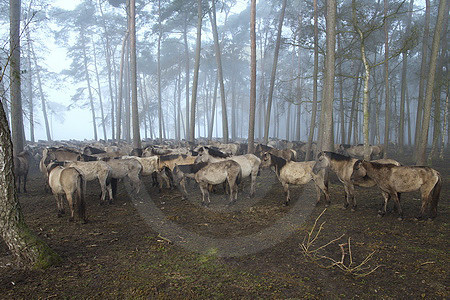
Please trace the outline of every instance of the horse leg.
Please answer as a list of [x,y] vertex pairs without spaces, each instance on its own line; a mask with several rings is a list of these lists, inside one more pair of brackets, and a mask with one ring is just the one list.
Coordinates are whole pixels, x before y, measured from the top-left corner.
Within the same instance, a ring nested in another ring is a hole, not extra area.
[[71,222],[74,221],[74,209],[73,194],[71,193],[66,193],[66,198],[69,205],[70,213],[69,221]]
[[111,178],[111,192],[112,196],[110,200],[111,203],[116,197],[117,195],[117,183],[118,179],[116,178]]
[[347,203],[350,204],[350,201],[348,200],[351,200],[351,206],[352,204],[351,211],[355,211],[357,207],[355,198],[354,193],[354,187],[351,183],[348,187],[348,194]]
[[26,187],[27,177],[27,173],[25,173],[23,177],[24,182],[23,189],[24,187],[24,192],[25,194],[27,192]]
[[378,216],[381,217],[385,215],[386,214],[387,206],[388,201],[390,197],[389,193],[384,191],[381,191],[382,195],[384,199],[383,203],[382,203],[381,207],[378,212]]
[[255,185],[257,174],[257,172],[252,172],[251,177],[251,182],[250,193],[250,197],[253,197],[255,192]]
[[184,176],[183,177],[180,181],[179,185],[181,186],[182,194],[182,199],[187,199],[188,197],[187,191],[186,188],[186,180]]
[[391,198],[393,198],[395,202],[397,209],[399,215],[398,220],[403,220],[403,213],[400,202],[398,195],[396,191],[392,191],[388,194],[390,194]]
[[232,205],[237,199],[238,187],[236,183],[236,178],[232,178],[229,175],[227,179],[230,192],[229,203],[228,205]]
[[[204,182],[200,182],[202,183],[199,183],[200,189],[202,193],[202,205],[205,206],[209,206],[210,203],[209,194],[208,188],[208,184]],[[207,198],[208,202],[205,202],[205,195]]]
[[58,217],[62,217],[62,216],[65,212],[64,213],[64,209],[62,201],[62,196],[57,194],[55,196],[57,207],[58,212],[57,215]]
[[321,190],[324,193],[325,197],[326,204],[325,205],[327,206],[331,204],[330,197],[328,189],[328,182],[324,180],[322,179],[324,178],[314,178],[313,176],[313,179],[315,183],[317,194],[317,200],[316,204],[317,206],[320,201],[321,194]]
[[282,182],[282,183],[286,197],[286,201],[284,203],[285,206],[289,205],[290,199],[291,201],[290,197],[289,184],[284,182]]
[[106,180],[99,178],[98,178],[100,186],[101,186],[101,196],[100,205],[103,205],[106,201]]

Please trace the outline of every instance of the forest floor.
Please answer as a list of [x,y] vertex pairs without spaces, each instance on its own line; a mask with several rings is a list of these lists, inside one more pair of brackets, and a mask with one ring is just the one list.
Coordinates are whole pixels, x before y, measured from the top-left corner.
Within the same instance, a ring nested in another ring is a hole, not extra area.
[[[248,198],[249,183],[239,194],[238,201],[234,206],[226,207],[227,200],[220,186],[216,194],[211,194],[211,204],[209,208],[200,207],[201,195],[199,189],[192,183],[188,186],[189,200],[182,200],[179,191],[166,189],[160,193],[151,185],[151,178],[144,178],[142,191],[136,196],[127,192],[127,183],[119,183],[119,192],[114,204],[99,206],[100,191],[98,183],[88,183],[87,198],[88,223],[68,222],[68,217],[57,218],[55,198],[43,192],[44,180],[36,170],[31,174],[27,193],[19,196],[27,224],[63,258],[62,263],[42,271],[24,271],[13,269],[7,262],[9,258],[5,243],[0,242],[0,298],[7,299],[88,298],[102,299],[133,298],[215,298],[230,299],[245,298],[327,298],[438,299],[449,298],[450,242],[449,222],[450,204],[450,162],[448,159],[434,167],[442,174],[443,183],[437,218],[432,221],[414,221],[420,209],[420,196],[418,192],[401,195],[405,219],[399,222],[390,202],[388,214],[381,218],[376,216],[382,198],[378,188],[356,188],[357,210],[353,212],[343,208],[344,191],[342,185],[333,177],[330,183],[331,204],[322,215],[325,205],[314,206],[316,192],[312,182],[302,187],[291,187],[292,202],[288,207],[281,205],[285,198],[281,185],[272,171],[263,170],[257,180],[256,197]],[[316,229],[322,224],[321,231],[307,253],[302,249],[305,238],[318,218]],[[345,254],[343,264],[332,265],[331,259],[340,260],[343,250]],[[341,239],[314,252],[318,248],[342,235]],[[396,158],[403,163],[410,163],[407,159]]]

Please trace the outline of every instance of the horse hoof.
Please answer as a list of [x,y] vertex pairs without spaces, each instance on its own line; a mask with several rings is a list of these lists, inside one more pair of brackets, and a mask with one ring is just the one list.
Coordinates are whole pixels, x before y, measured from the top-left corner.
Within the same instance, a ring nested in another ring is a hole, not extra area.
[[287,201],[283,203],[283,206],[289,206],[289,202]]
[[385,215],[379,212],[377,215],[377,217],[381,218]]
[[399,221],[403,221],[403,216],[402,218],[401,216],[396,219]]

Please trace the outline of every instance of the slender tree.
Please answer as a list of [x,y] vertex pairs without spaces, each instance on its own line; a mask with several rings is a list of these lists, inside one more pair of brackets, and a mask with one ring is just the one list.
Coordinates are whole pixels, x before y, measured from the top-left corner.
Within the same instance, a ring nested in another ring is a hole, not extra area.
[[276,72],[278,61],[279,51],[281,43],[281,36],[284,18],[287,0],[283,0],[281,9],[278,23],[277,36],[274,53],[269,89],[268,100],[265,120],[264,139],[264,143],[267,144],[268,142],[269,134],[270,118],[272,102],[274,88]]
[[135,5],[135,0],[130,0],[130,21],[129,25],[130,37],[130,46],[131,82],[132,104],[132,121],[133,143],[133,149],[141,149],[140,129],[137,94],[137,75],[136,52],[136,33],[135,24],[136,20]]
[[426,148],[428,141],[428,137],[429,125],[431,117],[431,113],[433,90],[435,79],[436,67],[440,41],[441,32],[443,27],[444,18],[444,14],[448,14],[446,4],[446,0],[440,0],[439,2],[438,15],[434,31],[429,68],[428,77],[425,95],[424,104],[424,116],[422,126],[422,130],[420,142],[417,152],[417,165],[424,165],[426,162]]
[[197,94],[199,74],[200,61],[201,41],[202,14],[202,0],[197,1],[198,12],[197,10],[198,15],[197,32],[196,51],[194,71],[192,94],[191,108],[190,115],[190,130],[189,140],[191,143],[195,143],[195,112],[196,108]]
[[250,106],[249,119],[248,142],[248,153],[254,153],[254,137],[255,121],[256,99],[256,34],[255,30],[256,20],[256,0],[251,0],[250,17],[250,42],[251,48],[250,81]]

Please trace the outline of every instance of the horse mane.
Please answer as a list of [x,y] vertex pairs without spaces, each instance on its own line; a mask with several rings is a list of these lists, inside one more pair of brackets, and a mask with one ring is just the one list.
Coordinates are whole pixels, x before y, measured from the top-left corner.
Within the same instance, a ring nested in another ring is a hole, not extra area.
[[328,151],[326,151],[322,152],[330,158],[330,159],[338,161],[350,161],[351,159],[351,157],[340,154],[334,152]]
[[204,147],[208,152],[208,154],[214,157],[222,158],[226,158],[230,157],[230,155],[222,152],[222,151],[219,150],[211,147]]
[[287,162],[288,161],[283,158],[273,154],[269,152],[268,152],[271,157],[272,164],[274,165],[276,169],[276,173],[279,174],[280,174],[280,170],[286,165]]
[[207,163],[209,162],[199,162],[201,163],[197,163],[192,165],[192,169],[193,173],[196,173],[209,164]]
[[160,156],[160,160],[161,162],[164,161],[168,161],[173,160],[181,156],[178,154],[171,154],[169,155],[164,155]]

